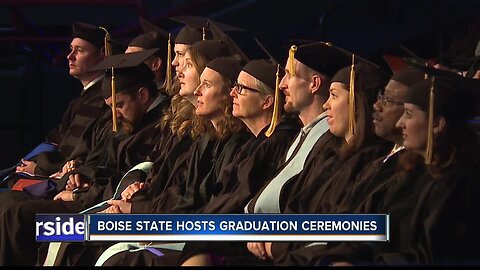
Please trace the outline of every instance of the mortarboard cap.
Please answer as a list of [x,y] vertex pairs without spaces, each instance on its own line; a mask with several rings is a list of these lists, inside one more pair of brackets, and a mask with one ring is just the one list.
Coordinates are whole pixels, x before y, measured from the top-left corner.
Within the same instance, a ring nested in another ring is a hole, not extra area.
[[196,16],[178,16],[170,18],[172,20],[186,25],[180,30],[175,39],[175,44],[184,44],[191,45],[196,42],[200,40],[205,40],[206,30],[210,31],[210,24],[215,23],[221,30],[226,32],[231,31],[245,31],[243,29],[222,23],[214,21],[210,19],[204,17]]
[[254,60],[251,60],[248,64],[244,66],[242,70],[259,80],[268,86],[273,90],[276,86],[276,78],[277,66],[265,59],[258,59]]
[[216,71],[222,75],[224,77],[229,79],[232,83],[236,81],[240,72],[242,68],[241,65],[241,61],[237,58],[229,56],[230,57],[219,57],[214,59],[208,63],[206,67],[210,68]]
[[427,75],[429,79],[421,81],[410,88],[405,102],[415,104],[427,112],[429,108],[429,91],[433,83],[434,101],[434,108],[435,114],[442,115],[448,119],[455,119],[459,121],[464,121],[472,118],[476,116],[475,103],[480,97],[480,80],[467,78],[452,72],[435,68],[422,66],[416,66],[416,69]]
[[227,32],[236,31],[245,31],[245,30],[234,26],[219,22],[212,20],[211,19],[199,16],[176,16],[171,18],[171,20],[200,29],[205,28],[209,29],[209,24],[213,22],[214,23],[223,31]]
[[273,133],[281,117],[282,111],[280,107],[280,99],[279,82],[280,74],[279,76],[280,69],[278,64],[276,65],[264,59],[257,59],[249,62],[242,70],[259,80],[271,88],[274,92],[274,98],[273,113],[270,125],[268,129],[265,133],[266,137],[270,137]]
[[142,27],[144,33],[139,35],[130,42],[129,46],[140,47],[146,49],[161,48],[165,46],[167,42],[169,34],[168,32],[158,27],[146,19],[144,17],[140,16],[139,20]]
[[[293,56],[298,61],[310,68],[320,73],[331,77],[340,69],[350,64],[350,56],[332,45],[331,43],[325,42],[314,42],[300,45],[293,45],[290,47],[289,56]],[[290,73],[294,75],[293,61],[290,62]]]
[[154,49],[150,49],[131,53],[127,53],[112,55],[96,65],[90,71],[99,70],[105,70],[113,68],[123,68],[136,66],[141,64],[160,49],[156,48]]
[[96,26],[81,22],[74,22],[72,25],[73,32],[72,37],[75,38],[80,38],[87,41],[91,43],[97,47],[100,48],[104,47],[105,36],[105,32],[100,28]]
[[[138,79],[146,81],[149,76],[153,82],[154,76],[149,68],[144,63],[144,61],[154,54],[159,48],[131,53],[112,55],[107,58],[95,66],[90,70],[103,70],[107,69],[107,73],[102,84],[102,93],[105,98],[112,97],[112,109],[113,131],[117,132],[116,104],[116,100],[115,96],[117,92],[128,90],[134,85],[137,79],[136,77],[139,76]],[[137,66],[142,66],[137,70]]]
[[223,42],[219,40],[203,40],[195,42],[191,47],[190,50],[193,50],[197,52],[205,57],[207,62],[208,62],[218,57],[222,57],[229,56],[227,45]]
[[339,82],[345,84],[349,92],[349,108],[348,112],[349,118],[348,130],[349,134],[354,135],[356,128],[356,113],[355,96],[358,91],[364,93],[368,100],[373,100],[378,92],[384,88],[388,81],[388,77],[376,66],[362,60],[358,63],[357,59],[361,59],[351,52],[351,65],[344,67],[337,71],[332,78],[332,82]]
[[392,76],[391,79],[392,80],[396,81],[408,87],[410,87],[419,82],[423,80],[424,80],[424,73],[421,71],[417,69],[413,68],[406,68],[399,71]]
[[186,24],[179,32],[176,36],[174,42],[176,44],[182,44],[191,45],[198,41],[200,41],[203,39],[202,36],[202,32],[198,29],[194,27],[187,25]]
[[[154,75],[151,70],[145,63],[142,62],[137,65],[128,67],[124,66],[120,68],[114,68],[115,82],[115,93],[138,90],[138,87],[142,86],[153,85]],[[110,68],[106,73],[105,79],[103,80],[102,87],[102,94],[105,99],[111,96],[112,93],[111,88],[111,84],[110,77],[112,73]]]
[[407,94],[405,102],[415,104],[428,113],[428,129],[427,144],[425,156],[425,164],[431,164],[433,155],[433,120],[435,115],[440,115],[444,116],[448,123],[462,123],[469,119],[473,118],[477,115],[476,106],[480,96],[480,80],[473,79],[464,77],[452,72],[419,65],[415,67],[425,72],[428,78],[416,84],[410,88]]

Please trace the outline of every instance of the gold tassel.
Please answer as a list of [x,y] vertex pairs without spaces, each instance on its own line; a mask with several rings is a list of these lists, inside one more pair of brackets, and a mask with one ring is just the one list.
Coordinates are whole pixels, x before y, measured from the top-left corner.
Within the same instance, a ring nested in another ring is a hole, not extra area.
[[277,63],[276,80],[275,92],[274,103],[274,107],[271,121],[270,125],[268,129],[265,133],[266,136],[269,137],[272,135],[276,127],[278,122],[281,117],[281,111],[279,107],[280,106],[279,102],[279,97],[280,93],[279,88],[279,66]]
[[288,66],[289,66],[290,71],[290,75],[293,77],[295,77],[295,64],[294,60],[295,54],[297,50],[297,46],[296,45],[292,45],[289,51],[289,61],[290,61]]
[[349,128],[348,130],[350,137],[355,135],[355,121],[356,123],[355,111],[355,63],[354,65],[355,59],[355,54],[352,54],[352,61],[350,73],[349,97]]
[[[112,67],[111,87],[111,91],[112,107],[111,105],[112,111],[112,128],[113,132],[117,132],[117,119],[116,104],[116,100],[115,95],[116,97],[115,85],[114,68]],[[104,41],[105,51],[105,55],[108,57],[112,55],[111,35],[109,33],[104,27],[100,26],[99,28],[103,30],[106,34],[105,35]]]
[[431,86],[429,90],[429,98],[428,119],[428,126],[427,143],[425,155],[425,164],[429,165],[432,161],[433,156],[433,152],[434,134],[433,130],[434,110],[434,87],[435,77],[432,77],[432,81]]
[[167,47],[167,53],[166,74],[165,89],[170,89],[172,86],[172,75],[171,64],[172,60],[171,43],[171,35],[169,32],[169,35]]

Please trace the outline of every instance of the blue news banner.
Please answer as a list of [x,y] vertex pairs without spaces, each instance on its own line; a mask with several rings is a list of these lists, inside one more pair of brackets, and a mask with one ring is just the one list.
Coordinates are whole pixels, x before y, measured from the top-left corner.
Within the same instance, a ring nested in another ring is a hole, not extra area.
[[102,241],[249,241],[389,241],[389,216],[385,214],[371,214],[367,215],[353,214],[334,214],[330,215],[316,214],[177,214],[92,214],[88,215],[76,214],[71,215],[61,214],[37,214],[36,225],[36,240],[40,242]]

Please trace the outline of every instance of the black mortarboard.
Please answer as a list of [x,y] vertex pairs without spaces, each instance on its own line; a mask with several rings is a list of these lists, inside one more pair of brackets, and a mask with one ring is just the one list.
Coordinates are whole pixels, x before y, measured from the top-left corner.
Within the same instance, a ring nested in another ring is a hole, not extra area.
[[[289,52],[289,56],[293,56],[298,61],[312,69],[320,73],[331,77],[340,69],[350,64],[350,56],[332,45],[331,43],[323,42],[314,42],[301,45],[292,45]],[[293,61],[290,62],[289,66],[291,75],[294,75]]]
[[464,121],[472,118],[476,116],[475,105],[480,96],[480,80],[474,79],[466,78],[455,73],[430,67],[417,66],[418,69],[427,74],[429,79],[421,81],[410,88],[407,95],[405,102],[415,104],[427,112],[429,109],[429,92],[433,80],[434,103],[435,114],[443,115],[448,119],[455,119],[459,121]]
[[[371,65],[362,62],[355,64],[354,68],[355,76],[354,87],[355,85],[355,91],[359,91],[364,92],[367,96],[371,97],[375,97],[379,90],[383,89],[388,81],[388,77],[379,69]],[[332,78],[332,82],[340,82],[348,86],[350,85],[351,73],[351,66],[347,66],[339,70]]]
[[74,22],[72,26],[73,32],[72,37],[75,38],[80,38],[87,41],[91,43],[97,47],[100,48],[104,47],[105,37],[105,32],[100,28],[96,26],[81,22]]
[[223,42],[219,40],[203,40],[195,42],[190,49],[195,50],[201,54],[206,58],[207,62],[219,57],[229,56],[228,51],[227,45]]
[[[90,70],[108,70],[102,84],[102,93],[105,98],[112,97],[112,109],[113,131],[117,132],[116,104],[115,96],[117,92],[128,90],[135,84],[137,76],[144,81],[151,77],[153,81],[154,76],[149,68],[143,62],[159,50],[158,49],[152,49],[131,53],[112,55],[107,58],[95,66]],[[148,68],[144,70],[144,66]],[[127,74],[131,72],[131,76]],[[140,65],[141,67],[137,69]]]
[[198,28],[196,29],[208,28],[210,23],[212,22],[216,24],[221,30],[226,32],[233,31],[245,31],[245,30],[234,26],[212,20],[211,19],[199,16],[176,16],[171,18],[171,20],[188,25],[194,27]]
[[349,92],[349,108],[348,112],[349,116],[349,134],[353,135],[355,134],[356,126],[355,96],[357,91],[363,92],[369,100],[373,100],[378,91],[384,88],[388,81],[388,77],[379,69],[377,67],[362,61],[356,64],[356,55],[352,54],[352,64],[341,69],[332,77],[332,82],[340,82],[346,85]]
[[280,107],[280,99],[279,95],[281,95],[278,84],[279,84],[279,64],[275,65],[271,62],[264,59],[259,59],[250,61],[242,70],[246,72],[262,82],[274,90],[274,96],[273,113],[271,121],[269,128],[265,133],[266,137],[270,137],[273,133],[278,123],[282,113]]
[[191,45],[198,41],[200,41],[203,39],[201,30],[198,29],[194,27],[187,25],[186,24],[179,32],[176,36],[175,39],[174,43],[177,44],[182,44]]
[[242,70],[259,80],[274,90],[276,86],[276,78],[277,66],[267,60],[263,59],[258,59],[254,60],[251,60],[248,64],[244,66]]
[[222,75],[223,76],[229,79],[232,83],[236,81],[241,70],[242,69],[241,62],[238,58],[232,57],[218,57],[208,63],[206,67],[210,68],[216,71]]
[[91,69],[92,71],[97,70],[105,70],[113,68],[122,68],[136,66],[142,63],[159,50],[158,47],[154,49],[150,49],[131,53],[127,53],[112,55],[96,65]]
[[480,80],[473,79],[464,77],[452,72],[423,66],[415,66],[427,74],[428,79],[416,84],[410,88],[407,94],[405,102],[415,104],[428,113],[428,131],[427,144],[425,156],[425,164],[431,164],[433,155],[433,123],[434,115],[440,115],[444,116],[448,123],[462,123],[469,119],[474,118],[477,114],[476,109],[476,105],[480,96]]
[[411,68],[406,68],[399,71],[392,76],[391,79],[392,80],[396,81],[408,87],[410,87],[424,79],[424,73],[421,71],[417,69]]
[[144,17],[140,16],[139,20],[142,27],[144,33],[139,35],[130,42],[129,46],[133,46],[140,47],[145,49],[162,48],[166,47],[169,34],[168,32],[160,28],[154,24],[144,18]]
[[[149,67],[145,63],[141,62],[138,65],[118,68],[114,68],[115,80],[115,90],[116,94],[122,92],[135,90],[140,86],[152,85],[154,79],[154,75]],[[111,69],[108,69],[104,80],[102,84],[102,93],[105,99],[106,98],[110,97],[112,93],[111,88],[111,84],[110,77],[112,73]],[[134,61],[129,61],[132,63]]]

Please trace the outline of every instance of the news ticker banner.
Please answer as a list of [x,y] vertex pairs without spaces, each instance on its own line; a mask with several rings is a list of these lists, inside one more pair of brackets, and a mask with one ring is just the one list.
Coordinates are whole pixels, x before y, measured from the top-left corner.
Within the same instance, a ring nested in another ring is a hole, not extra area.
[[160,241],[389,241],[389,216],[385,214],[371,214],[367,215],[351,214],[201,214],[91,214],[87,215],[37,214],[36,223],[36,240],[40,242],[104,241],[137,241],[141,242]]

